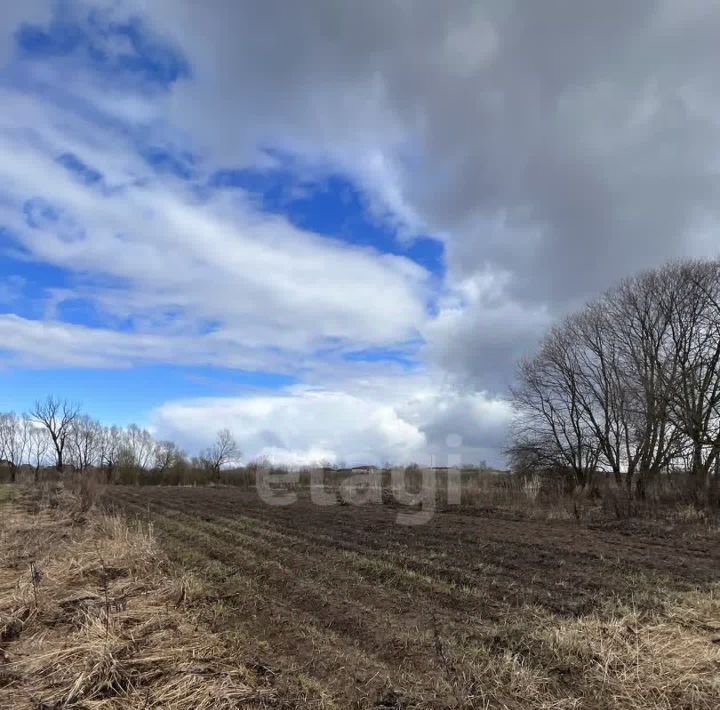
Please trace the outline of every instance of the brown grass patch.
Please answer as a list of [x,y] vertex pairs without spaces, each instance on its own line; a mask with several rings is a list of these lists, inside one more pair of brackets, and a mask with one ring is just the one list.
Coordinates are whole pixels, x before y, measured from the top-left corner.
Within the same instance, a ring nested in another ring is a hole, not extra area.
[[71,707],[94,708],[257,708],[273,704],[274,690],[258,682],[256,675],[232,656],[218,635],[209,632],[186,606],[187,592],[181,580],[174,577],[149,528],[129,527],[123,518],[92,512],[70,513],[66,504],[32,513],[18,503],[5,503],[0,515],[0,707],[47,709]]

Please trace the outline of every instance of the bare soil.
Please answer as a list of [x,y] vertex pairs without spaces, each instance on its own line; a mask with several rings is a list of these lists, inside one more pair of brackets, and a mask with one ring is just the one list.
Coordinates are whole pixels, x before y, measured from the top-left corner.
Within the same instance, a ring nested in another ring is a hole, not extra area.
[[268,506],[252,492],[231,488],[114,487],[108,491],[110,504],[151,523],[171,559],[213,591],[204,615],[213,630],[233,639],[246,664],[262,669],[278,686],[301,683],[308,707],[480,707],[626,707],[720,707],[720,607],[717,602],[717,584],[720,580],[720,535],[715,528],[695,524],[627,523],[589,526],[572,521],[541,521],[495,511],[437,513],[428,524],[410,527],[396,524],[397,507],[389,505],[319,507],[305,497],[286,507]]

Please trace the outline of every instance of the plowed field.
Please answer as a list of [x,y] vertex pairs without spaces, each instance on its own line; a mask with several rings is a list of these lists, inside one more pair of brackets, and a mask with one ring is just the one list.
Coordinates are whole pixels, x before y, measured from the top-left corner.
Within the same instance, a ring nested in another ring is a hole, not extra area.
[[[206,613],[214,627],[236,638],[239,650],[274,683],[301,683],[311,707],[581,707],[720,707],[720,622],[716,582],[720,581],[720,536],[714,528],[685,525],[672,527],[633,522],[591,527],[572,521],[537,521],[491,511],[438,513],[428,524],[410,527],[396,524],[397,507],[387,505],[319,507],[304,499],[285,507],[268,506],[252,492],[231,488],[115,487],[108,492],[112,504],[151,522],[171,558],[214,591]],[[692,650],[690,659],[678,653],[685,647]]]

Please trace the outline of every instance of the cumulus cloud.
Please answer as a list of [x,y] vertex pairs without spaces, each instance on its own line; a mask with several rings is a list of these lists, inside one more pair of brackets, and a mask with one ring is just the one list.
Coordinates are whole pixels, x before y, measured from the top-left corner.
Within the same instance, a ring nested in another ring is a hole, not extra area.
[[375,464],[416,462],[426,465],[488,460],[497,465],[503,461],[500,454],[510,413],[507,402],[469,395],[443,388],[430,378],[415,376],[393,381],[380,377],[358,382],[347,380],[336,389],[295,386],[275,395],[202,399],[169,403],[154,411],[152,422],[159,435],[172,437],[194,450],[211,440],[218,428],[227,427],[235,434],[247,460],[266,458],[276,463],[296,465],[315,463]]
[[242,399],[214,399],[164,405],[156,414],[156,425],[161,431],[170,428],[175,437],[184,440],[193,437],[209,439],[219,426],[226,426],[236,433],[243,449],[252,457],[265,456],[279,462],[300,461],[317,462],[324,459],[333,462],[343,459],[355,461],[374,461],[385,456],[391,461],[420,450],[424,442],[424,436],[418,429],[399,417],[392,407],[343,392],[305,390],[301,389],[280,395]]

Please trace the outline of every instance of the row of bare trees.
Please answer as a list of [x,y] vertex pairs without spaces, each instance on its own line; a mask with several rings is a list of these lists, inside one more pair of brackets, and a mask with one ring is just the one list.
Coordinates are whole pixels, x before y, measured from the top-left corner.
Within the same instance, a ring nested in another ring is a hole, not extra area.
[[542,472],[565,471],[577,486],[587,486],[598,472],[610,474],[632,495],[644,496],[649,484],[665,472],[680,471],[687,474],[697,497],[707,503],[717,499],[720,462],[720,261],[693,261],[674,264],[630,278],[551,330],[534,356],[523,361],[513,396],[516,414],[510,455],[516,468]]
[[179,466],[191,466],[208,471],[213,478],[218,478],[222,467],[237,460],[241,454],[232,435],[228,429],[219,431],[213,444],[191,460],[175,442],[167,440],[156,441],[148,430],[133,424],[126,427],[106,426],[82,412],[77,404],[50,396],[36,403],[30,411],[21,415],[14,413],[0,413],[0,463],[7,468],[13,481],[22,466],[31,467],[36,477],[40,469],[51,466],[60,472],[69,469],[82,472],[92,469],[104,471],[107,481],[112,481],[116,471],[125,470],[167,472]]

